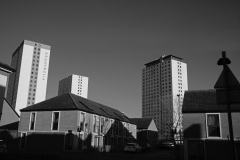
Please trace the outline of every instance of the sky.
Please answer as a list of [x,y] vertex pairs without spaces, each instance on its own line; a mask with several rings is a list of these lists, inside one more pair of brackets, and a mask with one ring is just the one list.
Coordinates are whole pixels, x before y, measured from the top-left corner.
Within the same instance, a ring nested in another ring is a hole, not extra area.
[[89,82],[88,99],[117,109],[132,118],[141,117],[142,75],[142,70],[145,64],[159,58],[160,56],[172,54],[182,58],[187,65],[188,79],[188,86],[189,90],[193,90],[212,89],[222,71],[222,66],[217,65],[218,58],[221,58],[221,52],[226,50],[226,55],[232,62],[229,66],[237,78],[240,79],[240,0],[194,0],[186,0],[182,1],[176,0],[72,0],[68,1],[64,0],[23,0],[19,1],[13,0],[0,1],[0,61],[4,63],[11,64],[11,55],[23,40],[30,40],[51,46],[47,93],[47,99],[57,96],[58,90],[58,81],[72,74],[76,74],[89,77]]

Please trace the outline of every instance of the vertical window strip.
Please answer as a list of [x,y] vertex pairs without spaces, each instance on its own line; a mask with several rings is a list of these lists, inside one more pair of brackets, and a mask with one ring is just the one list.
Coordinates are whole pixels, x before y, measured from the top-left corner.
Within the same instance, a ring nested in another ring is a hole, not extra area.
[[32,114],[31,112],[30,121],[30,130],[35,130],[35,126],[36,114],[34,111]]
[[52,129],[53,131],[57,131],[59,128],[59,124],[60,112],[53,112],[52,115]]

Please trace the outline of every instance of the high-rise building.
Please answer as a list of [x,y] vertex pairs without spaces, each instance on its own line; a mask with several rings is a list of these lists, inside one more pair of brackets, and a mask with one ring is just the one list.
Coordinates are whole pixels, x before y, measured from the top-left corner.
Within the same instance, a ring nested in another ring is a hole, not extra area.
[[176,122],[179,118],[179,112],[182,100],[184,95],[184,91],[188,89],[187,68],[187,64],[183,62],[182,58],[173,55],[163,56],[158,59],[153,61],[146,64],[142,74],[142,118],[153,118],[156,123],[157,127],[159,131],[159,139],[167,139],[171,137],[171,131],[173,127],[177,125]]
[[88,96],[88,77],[86,77],[78,75],[73,74],[59,81],[59,84],[58,95],[61,95],[68,92],[75,94],[82,97],[87,98]]
[[24,40],[12,55],[12,59],[11,66],[17,71],[10,74],[8,85],[7,94],[7,99],[11,106],[20,114],[19,110],[30,105],[40,102],[45,100],[46,96],[47,83],[48,75],[49,62],[50,58],[50,46],[30,41]]

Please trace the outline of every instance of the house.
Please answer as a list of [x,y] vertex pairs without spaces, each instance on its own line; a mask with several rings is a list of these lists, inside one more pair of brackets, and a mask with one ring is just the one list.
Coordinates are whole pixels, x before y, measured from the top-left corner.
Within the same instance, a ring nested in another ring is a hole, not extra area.
[[158,130],[154,121],[152,118],[131,118],[132,121],[136,123],[137,127],[137,141],[139,144],[144,143],[148,143],[153,147],[151,148],[156,148],[156,147],[158,143]]
[[7,145],[9,150],[15,150],[18,148],[14,147],[19,143],[15,140],[18,136],[18,132],[17,132],[19,120],[20,116],[18,114],[12,107],[8,102],[5,97],[5,94],[7,82],[7,76],[5,76],[9,73],[15,72],[15,69],[8,65],[1,62],[0,63],[0,140],[3,140],[6,145]]
[[[227,105],[217,105],[216,100],[216,90],[210,89],[211,90],[206,90],[186,91],[184,97],[183,105],[182,109],[183,117],[184,146],[184,160],[196,159],[200,160],[201,159],[207,160],[214,159],[230,159],[229,135],[229,131],[227,111]],[[233,131],[237,157],[240,158],[240,124],[240,104],[231,104],[232,117]]]
[[81,151],[84,149],[91,149],[102,150],[104,146],[107,151],[112,150],[122,150],[127,142],[136,142],[136,125],[124,114],[117,110],[73,94],[69,93],[66,93],[44,101],[25,108],[21,110],[19,126],[19,131],[21,135],[19,149],[28,152],[50,152],[75,151]]
[[17,113],[8,102],[5,97],[5,94],[7,82],[7,77],[8,76],[4,75],[10,73],[15,72],[15,69],[8,65],[1,62],[0,63],[0,130],[3,129],[17,130],[18,128],[19,115]]

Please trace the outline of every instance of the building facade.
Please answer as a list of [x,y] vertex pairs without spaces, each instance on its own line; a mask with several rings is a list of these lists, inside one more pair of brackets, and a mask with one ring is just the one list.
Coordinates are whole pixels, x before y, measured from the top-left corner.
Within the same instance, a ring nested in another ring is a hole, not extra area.
[[82,76],[73,74],[59,81],[59,84],[58,95],[63,95],[61,94],[67,93],[69,92],[85,98],[89,97],[88,96],[88,79],[90,78]]
[[137,141],[139,144],[143,144],[147,143],[151,145],[152,149],[155,149],[157,147],[158,143],[158,131],[155,123],[153,119],[151,118],[131,118],[132,121],[136,123],[137,127]]
[[12,59],[11,66],[17,71],[10,74],[8,85],[7,95],[7,99],[11,106],[20,114],[19,110],[30,105],[43,101],[46,97],[47,81],[48,77],[48,73],[50,54],[50,46],[30,41],[24,40],[12,55]]
[[107,151],[114,150],[122,150],[127,143],[132,142],[136,142],[136,124],[123,114],[117,110],[70,93],[65,93],[65,94],[52,98],[21,110],[21,114],[19,126],[19,131],[21,135],[19,149],[28,152],[38,152],[40,151],[44,153],[52,152],[73,151],[77,151],[82,152],[84,149],[101,151],[105,145]]
[[142,118],[153,118],[155,122],[159,132],[159,139],[167,139],[171,137],[171,131],[172,127],[177,125],[176,120],[179,118],[177,113],[181,113],[179,111],[181,105],[179,104],[182,102],[185,90],[188,90],[187,69],[187,64],[183,62],[183,59],[173,55],[163,56],[158,59],[148,63],[145,66],[142,73]]
[[[230,152],[229,128],[228,121],[227,109],[227,105],[218,105],[216,99],[216,89],[210,89],[208,90],[194,90],[185,92],[182,111],[183,113],[183,126],[184,138],[183,142],[184,146],[184,159],[187,160],[196,159],[200,160],[223,159],[231,159]],[[231,104],[231,110],[233,133],[234,137],[235,148],[237,159],[240,159],[240,128],[239,124],[240,120],[240,104]]]

